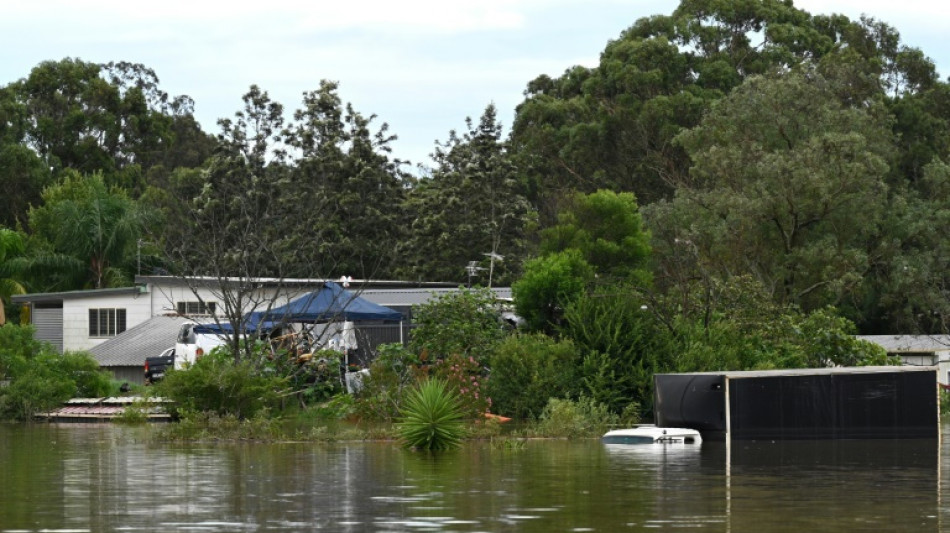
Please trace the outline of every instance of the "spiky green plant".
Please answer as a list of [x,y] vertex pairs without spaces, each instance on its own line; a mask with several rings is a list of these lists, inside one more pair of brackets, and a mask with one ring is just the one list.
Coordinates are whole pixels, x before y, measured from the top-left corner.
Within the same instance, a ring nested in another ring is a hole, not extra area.
[[401,419],[397,426],[400,435],[406,446],[424,450],[435,451],[452,449],[459,446],[465,430],[462,421],[462,406],[457,394],[447,386],[445,381],[437,379],[428,379],[410,392],[403,405]]

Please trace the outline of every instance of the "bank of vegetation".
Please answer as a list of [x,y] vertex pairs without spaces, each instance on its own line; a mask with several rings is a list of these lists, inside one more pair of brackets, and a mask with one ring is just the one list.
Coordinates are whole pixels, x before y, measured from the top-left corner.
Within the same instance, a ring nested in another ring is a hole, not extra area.
[[[524,329],[501,329],[478,290],[424,309],[411,345],[382,347],[361,395],[341,395],[334,370],[286,368],[237,343],[188,377],[169,375],[164,393],[201,388],[198,372],[225,381],[192,397],[208,396],[208,406],[181,404],[185,419],[209,412],[248,420],[289,407],[333,413],[337,418],[394,421],[409,391],[428,378],[444,380],[471,416],[486,411],[538,422],[564,406],[628,420],[650,413],[650,376],[655,372],[778,368],[886,363],[880,350],[854,340],[852,334],[947,334],[950,305],[944,290],[950,280],[950,90],[923,51],[903,45],[896,29],[876,19],[811,14],[783,1],[683,0],[672,13],[642,18],[607,43],[595,67],[568,66],[562,76],[530,79],[509,134],[504,134],[493,105],[435,146],[432,161],[413,174],[392,150],[393,132],[342,101],[340,84],[327,81],[305,95],[292,115],[257,85],[248,90],[239,111],[212,136],[194,122],[191,98],[165,94],[151,69],[126,62],[95,64],[71,58],[43,63],[0,90],[0,190],[0,280],[0,293],[9,322],[22,320],[11,294],[128,285],[137,270],[238,281],[225,287],[230,302],[243,302],[256,276],[425,280],[512,286]],[[4,398],[27,371],[10,364],[0,369]],[[225,318],[240,327],[241,307],[235,305]]]

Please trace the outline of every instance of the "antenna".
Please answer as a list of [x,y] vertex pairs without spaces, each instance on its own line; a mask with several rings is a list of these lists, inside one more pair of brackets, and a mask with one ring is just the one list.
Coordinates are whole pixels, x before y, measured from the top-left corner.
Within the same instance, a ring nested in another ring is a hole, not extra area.
[[478,261],[473,260],[469,262],[465,269],[468,275],[468,287],[471,288],[471,280],[474,275],[481,271],[486,269],[478,266]]

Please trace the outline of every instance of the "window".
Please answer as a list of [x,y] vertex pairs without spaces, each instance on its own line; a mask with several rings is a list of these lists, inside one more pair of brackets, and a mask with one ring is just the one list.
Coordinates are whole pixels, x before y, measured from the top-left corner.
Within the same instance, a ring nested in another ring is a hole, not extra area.
[[89,337],[110,337],[126,331],[126,309],[89,309]]
[[214,315],[216,310],[216,302],[185,301],[181,301],[177,303],[177,310],[180,315]]

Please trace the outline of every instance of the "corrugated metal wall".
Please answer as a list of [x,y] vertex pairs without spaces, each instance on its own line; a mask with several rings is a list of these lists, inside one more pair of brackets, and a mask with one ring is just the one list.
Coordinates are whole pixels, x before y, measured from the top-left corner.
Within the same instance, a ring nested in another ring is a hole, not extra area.
[[36,339],[48,342],[55,347],[58,352],[63,353],[63,310],[61,302],[58,306],[52,306],[50,305],[42,306],[35,304],[33,309],[32,316],[33,324],[36,330]]
[[116,366],[112,367],[104,367],[103,370],[111,371],[115,379],[120,382],[140,385],[144,385],[144,370],[142,366]]

